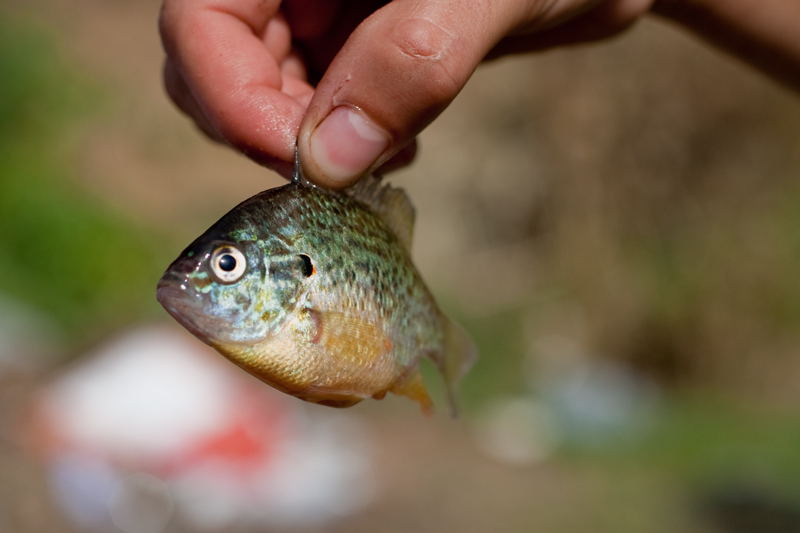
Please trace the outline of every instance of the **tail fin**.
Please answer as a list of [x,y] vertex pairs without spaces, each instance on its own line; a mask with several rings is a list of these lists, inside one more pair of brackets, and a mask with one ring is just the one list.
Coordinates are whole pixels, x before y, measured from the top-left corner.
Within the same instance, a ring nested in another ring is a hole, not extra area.
[[458,385],[463,376],[468,372],[477,359],[477,349],[468,334],[453,320],[445,316],[445,346],[444,351],[439,360],[434,361],[442,375],[447,397],[450,415],[454,418],[458,418],[457,392]]

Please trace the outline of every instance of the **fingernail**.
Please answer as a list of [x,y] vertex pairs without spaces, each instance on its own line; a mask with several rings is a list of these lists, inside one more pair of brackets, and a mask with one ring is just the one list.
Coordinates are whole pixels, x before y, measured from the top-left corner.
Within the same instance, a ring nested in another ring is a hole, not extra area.
[[335,182],[345,182],[365,172],[383,153],[389,145],[389,135],[369,121],[361,112],[348,106],[339,106],[334,109],[311,134],[309,141],[310,157],[325,177]]

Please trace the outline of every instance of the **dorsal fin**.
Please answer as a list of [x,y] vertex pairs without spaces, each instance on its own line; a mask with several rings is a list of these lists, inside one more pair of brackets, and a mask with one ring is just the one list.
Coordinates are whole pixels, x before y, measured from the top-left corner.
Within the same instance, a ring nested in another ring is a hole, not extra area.
[[410,200],[404,190],[400,188],[395,188],[388,184],[383,184],[380,177],[370,175],[362,179],[347,191],[347,193],[376,213],[398,238],[409,253],[411,249],[415,210]]

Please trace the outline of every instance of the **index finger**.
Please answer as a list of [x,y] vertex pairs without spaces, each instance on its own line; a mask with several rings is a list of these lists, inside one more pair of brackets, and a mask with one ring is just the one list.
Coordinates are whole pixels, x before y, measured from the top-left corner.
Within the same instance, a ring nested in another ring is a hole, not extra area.
[[[280,40],[270,39],[271,24],[278,16],[280,0],[165,0],[160,17],[160,32],[166,52],[182,76],[187,87],[210,123],[228,143],[251,158],[275,168],[286,168],[286,163],[293,160],[297,134],[306,107],[294,97],[298,93],[297,80],[291,84],[292,95],[285,92],[285,82],[276,48],[283,47],[288,55],[290,43],[288,29]],[[314,90],[308,85],[308,93]]]

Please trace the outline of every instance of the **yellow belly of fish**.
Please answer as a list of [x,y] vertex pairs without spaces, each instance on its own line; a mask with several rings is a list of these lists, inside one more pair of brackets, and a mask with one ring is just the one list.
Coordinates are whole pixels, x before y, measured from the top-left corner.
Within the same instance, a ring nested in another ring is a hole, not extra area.
[[392,343],[380,328],[357,318],[347,317],[340,313],[319,313],[313,310],[303,310],[296,315],[283,331],[260,344],[252,347],[217,345],[216,349],[235,363],[263,381],[284,392],[310,402],[337,407],[348,407],[368,397],[381,398],[389,391],[397,392],[397,380],[406,381],[405,369],[399,368],[393,356]]

